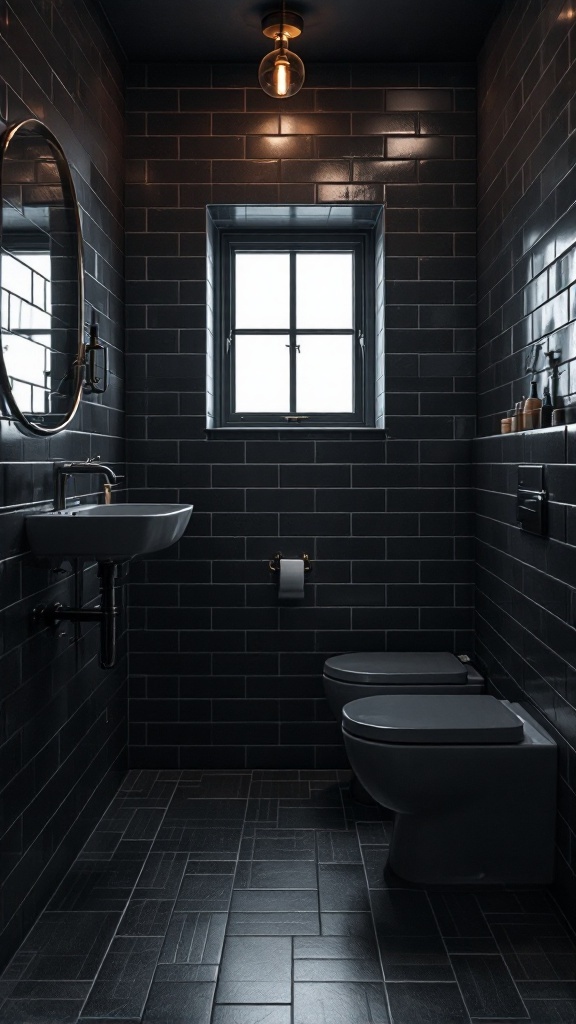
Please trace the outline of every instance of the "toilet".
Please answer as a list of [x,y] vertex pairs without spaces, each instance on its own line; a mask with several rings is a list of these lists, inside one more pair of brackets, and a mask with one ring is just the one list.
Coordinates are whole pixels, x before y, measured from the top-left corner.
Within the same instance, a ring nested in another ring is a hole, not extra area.
[[387,863],[396,876],[414,884],[437,885],[549,884],[553,879],[557,757],[556,743],[520,704],[499,700],[487,694],[397,694],[356,699],[345,706],[342,715],[343,737],[350,764],[363,787],[379,805],[396,812]]
[[[343,707],[350,702],[360,698],[396,694],[478,694],[484,692],[484,679],[468,661],[464,662],[450,652],[368,652],[337,655],[327,659],[324,665],[323,680],[325,696],[336,720],[341,721]],[[374,802],[354,775],[350,784],[350,792],[356,802],[367,804]]]
[[484,689],[484,679],[470,663],[464,663],[451,652],[376,652],[343,654],[328,658],[325,663],[323,676],[324,690],[329,705],[336,718],[340,720],[343,707],[351,701],[364,697],[394,694],[481,694]]

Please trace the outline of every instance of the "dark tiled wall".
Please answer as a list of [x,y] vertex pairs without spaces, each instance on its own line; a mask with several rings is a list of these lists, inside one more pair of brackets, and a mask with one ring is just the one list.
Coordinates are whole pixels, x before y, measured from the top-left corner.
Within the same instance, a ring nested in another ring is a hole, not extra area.
[[[562,353],[560,392],[574,391],[575,315],[576,170],[574,165],[574,41],[574,5],[553,0],[528,4],[508,1],[489,38],[481,60],[479,147],[479,408],[482,433],[498,432],[500,415],[528,388],[525,366],[528,347],[537,340]],[[477,648],[496,690],[507,697],[529,701],[559,743],[558,889],[565,907],[576,913],[576,709],[576,535],[573,503],[576,492],[576,428],[570,427],[502,437],[486,437],[477,441],[478,479],[478,543]],[[515,499],[518,463],[544,464],[551,503],[548,540],[522,533],[516,522]]]
[[[11,423],[0,420],[0,783],[2,790],[0,949],[0,961],[12,951],[52,892],[112,795],[124,765],[125,735],[125,658],[114,672],[104,673],[97,666],[97,631],[84,629],[83,641],[74,645],[71,629],[56,631],[36,629],[30,624],[31,609],[40,602],[75,601],[71,573],[56,574],[34,562],[27,548],[24,529],[25,513],[52,500],[51,459],[59,458],[83,459],[98,454],[115,466],[124,462],[122,398],[122,80],[118,61],[92,5],[82,0],[36,2],[0,3],[0,117],[5,124],[34,114],[56,132],[73,166],[82,212],[85,243],[87,313],[93,306],[99,314],[102,336],[111,346],[112,382],[104,399],[86,399],[71,429],[49,440],[26,437]],[[85,573],[86,598],[94,596],[96,585],[94,570]]]
[[[470,648],[472,588],[469,447],[474,425],[475,316],[475,68],[467,65],[310,66],[305,89],[280,107],[257,87],[255,66],[150,66],[133,68],[128,97],[127,267],[129,399],[128,435],[132,493],[136,498],[193,501],[195,508],[188,534],[168,557],[143,563],[131,592],[131,751],[136,766],[336,766],[343,763],[339,724],[332,720],[323,697],[320,669],[332,652],[378,649]],[[377,433],[205,434],[205,204],[352,201],[386,202],[387,330],[387,423],[392,441]],[[288,557],[308,552],[314,563],[303,607],[280,607],[267,563],[279,548]]]

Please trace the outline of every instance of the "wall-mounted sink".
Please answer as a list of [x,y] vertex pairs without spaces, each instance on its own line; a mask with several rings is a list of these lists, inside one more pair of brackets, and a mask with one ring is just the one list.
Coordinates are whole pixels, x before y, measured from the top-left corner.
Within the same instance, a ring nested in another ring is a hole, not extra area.
[[113,505],[79,505],[62,510],[31,515],[26,518],[28,539],[33,552],[38,556],[57,558],[76,558],[120,562],[166,548],[181,539],[194,507],[186,504],[148,504],[128,503]]

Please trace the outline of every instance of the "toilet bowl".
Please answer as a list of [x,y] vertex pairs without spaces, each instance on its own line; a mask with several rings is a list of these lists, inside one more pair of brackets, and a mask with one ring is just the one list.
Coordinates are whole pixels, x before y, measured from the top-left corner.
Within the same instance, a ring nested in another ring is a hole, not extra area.
[[324,666],[323,681],[326,698],[335,717],[340,720],[343,707],[351,701],[370,696],[397,694],[478,694],[484,691],[484,680],[478,671],[449,652],[378,652],[374,653],[357,653],[338,655],[327,659]]
[[521,706],[486,695],[395,695],[362,698],[345,705],[342,718],[344,742],[350,763],[359,780],[376,802],[396,813],[387,863],[395,874],[408,881],[425,885],[549,884],[553,878],[557,748],[555,742]]

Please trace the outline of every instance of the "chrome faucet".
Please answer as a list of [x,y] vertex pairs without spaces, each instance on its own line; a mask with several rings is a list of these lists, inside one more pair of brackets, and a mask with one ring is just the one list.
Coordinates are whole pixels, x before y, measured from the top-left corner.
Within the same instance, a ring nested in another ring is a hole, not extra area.
[[87,474],[102,475],[111,486],[117,482],[117,476],[111,468],[98,462],[98,457],[84,462],[71,462],[63,461],[54,463],[54,511],[63,511],[66,507],[66,487],[68,478],[76,475]]

